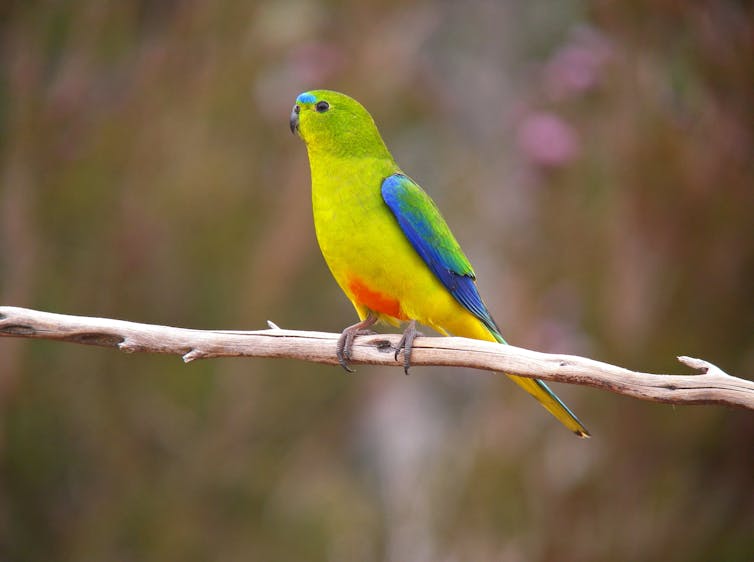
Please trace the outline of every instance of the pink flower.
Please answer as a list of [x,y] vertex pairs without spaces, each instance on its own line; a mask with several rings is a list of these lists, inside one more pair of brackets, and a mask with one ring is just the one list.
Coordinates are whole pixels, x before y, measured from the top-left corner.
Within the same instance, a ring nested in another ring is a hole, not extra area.
[[602,35],[593,29],[581,28],[572,34],[567,43],[554,53],[543,69],[543,85],[545,91],[551,99],[559,100],[588,92],[598,84],[603,65],[610,57],[611,51],[609,43]]
[[552,113],[541,112],[530,114],[524,117],[517,130],[517,145],[526,158],[534,165],[549,168],[563,167],[577,157],[580,152],[580,142],[576,133],[571,126],[560,117]]

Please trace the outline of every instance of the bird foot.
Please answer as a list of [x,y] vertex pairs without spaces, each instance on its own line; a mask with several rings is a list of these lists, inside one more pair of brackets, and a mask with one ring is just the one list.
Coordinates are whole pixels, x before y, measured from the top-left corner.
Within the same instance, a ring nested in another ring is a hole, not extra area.
[[352,373],[356,371],[348,366],[352,356],[352,350],[355,337],[362,335],[370,335],[376,333],[368,329],[371,326],[377,321],[377,316],[370,312],[366,318],[362,321],[352,325],[343,330],[336,346],[336,355],[339,363],[347,373]]
[[423,334],[416,329],[416,321],[412,320],[405,329],[403,334],[395,351],[395,360],[398,361],[398,357],[401,351],[403,351],[403,362],[404,372],[407,376],[409,373],[411,355],[415,338]]

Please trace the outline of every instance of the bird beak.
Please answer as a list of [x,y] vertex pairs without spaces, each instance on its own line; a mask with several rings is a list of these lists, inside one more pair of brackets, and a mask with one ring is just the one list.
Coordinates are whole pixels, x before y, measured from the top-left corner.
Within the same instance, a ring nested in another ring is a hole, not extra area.
[[300,109],[298,105],[295,105],[291,113],[290,118],[290,128],[292,133],[295,134],[297,133],[299,124],[299,113]]

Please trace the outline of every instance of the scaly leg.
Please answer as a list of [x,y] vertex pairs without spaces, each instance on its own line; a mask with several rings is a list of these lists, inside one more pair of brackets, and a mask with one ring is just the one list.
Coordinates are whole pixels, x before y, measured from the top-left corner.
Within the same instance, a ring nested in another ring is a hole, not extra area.
[[339,363],[347,372],[351,373],[356,372],[347,365],[351,358],[351,353],[355,337],[359,335],[368,335],[374,333],[368,328],[377,322],[377,316],[370,310],[367,317],[363,320],[344,329],[337,343],[336,349],[336,353]]
[[398,361],[398,357],[402,349],[403,351],[403,365],[405,374],[408,375],[409,373],[411,353],[413,347],[413,343],[417,335],[421,335],[423,334],[416,329],[416,320],[411,320],[404,331],[395,353],[395,360]]

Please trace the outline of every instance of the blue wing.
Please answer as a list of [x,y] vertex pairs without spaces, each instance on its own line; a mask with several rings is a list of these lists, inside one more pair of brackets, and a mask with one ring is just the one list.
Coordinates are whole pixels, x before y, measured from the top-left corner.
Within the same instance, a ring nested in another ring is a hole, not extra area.
[[499,330],[480,297],[475,281],[475,275],[471,265],[433,201],[413,180],[403,174],[394,174],[384,179],[381,189],[383,199],[396,218],[400,227],[412,245],[432,271],[459,303],[482,321],[491,332],[502,341]]
[[[383,199],[396,218],[402,230],[414,248],[455,299],[478,318],[500,343],[506,343],[478,293],[472,267],[431,198],[411,179],[401,174],[394,174],[384,180],[381,189]],[[540,380],[509,375],[513,380],[536,398],[567,427],[582,437],[588,437],[589,433],[580,421],[562,401]]]

